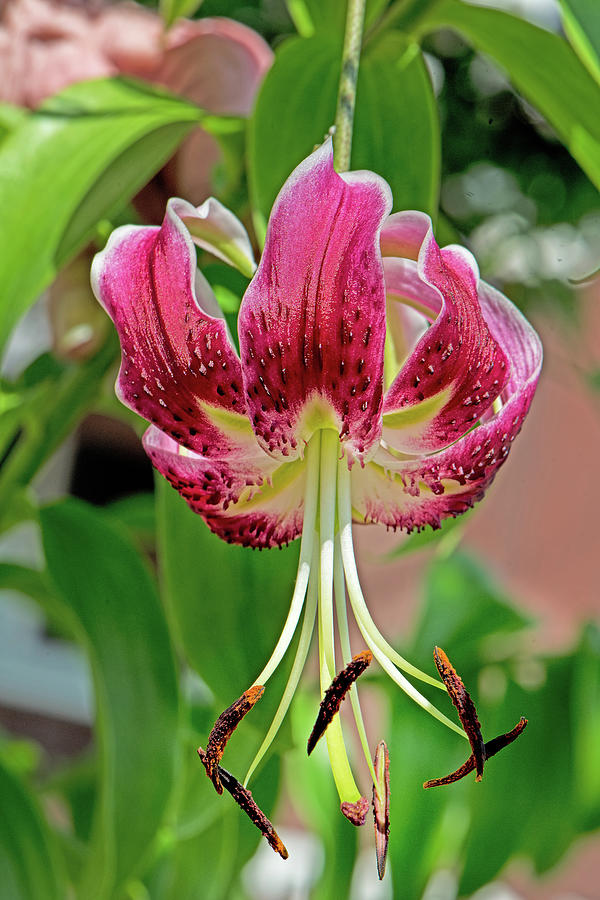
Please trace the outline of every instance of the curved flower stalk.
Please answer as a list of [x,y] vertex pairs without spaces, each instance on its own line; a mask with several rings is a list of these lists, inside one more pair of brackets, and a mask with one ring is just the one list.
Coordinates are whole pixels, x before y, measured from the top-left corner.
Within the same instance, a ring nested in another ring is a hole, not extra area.
[[[437,709],[414,685],[415,679],[444,689],[444,685],[403,659],[380,633],[367,608],[357,574],[352,541],[352,523],[379,523],[393,529],[437,528],[445,517],[458,515],[480,500],[507,456],[532,401],[543,357],[538,337],[519,311],[500,293],[480,280],[474,258],[461,246],[437,247],[428,216],[414,212],[393,214],[389,185],[372,172],[335,173],[330,139],[296,168],[281,190],[271,213],[263,255],[242,301],[239,318],[239,357],[206,281],[196,269],[194,242],[249,270],[254,268],[249,243],[239,222],[214,200],[197,209],[180,200],[170,200],[161,228],[119,228],[92,266],[94,292],[118,328],[124,356],[116,388],[122,401],[152,423],[143,442],[153,463],[217,535],[228,541],[260,549],[282,545],[302,535],[297,580],[281,638],[253,686],[265,685],[281,661],[305,609],[304,622],[289,681],[274,721],[250,770],[249,777],[271,742],[289,706],[309,648],[315,619],[318,623],[321,690],[324,696],[338,669],[334,652],[335,619],[340,636],[344,667],[350,663],[346,597],[370,653],[394,682],[425,710],[464,737],[463,730]],[[344,811],[363,821],[365,804],[350,767],[339,717],[334,716],[325,733],[332,770]],[[386,798],[381,796],[385,756],[380,750],[377,773],[371,761],[355,683],[349,690],[359,733],[374,782],[381,835],[386,833]]]

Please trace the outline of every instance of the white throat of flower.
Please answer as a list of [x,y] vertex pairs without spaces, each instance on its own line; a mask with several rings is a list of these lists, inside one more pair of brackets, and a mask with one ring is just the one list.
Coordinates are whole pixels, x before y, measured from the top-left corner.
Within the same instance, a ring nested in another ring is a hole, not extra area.
[[[338,435],[333,429],[322,429],[315,433],[306,447],[305,462],[307,468],[303,527],[298,570],[289,612],[280,637],[269,661],[253,684],[264,685],[276,670],[292,640],[303,609],[305,613],[295,659],[281,700],[268,732],[251,765],[244,781],[245,786],[274,739],[284,719],[299,681],[309,651],[316,617],[318,621],[320,686],[322,697],[336,674],[335,648],[335,620],[337,625],[344,667],[350,662],[351,654],[347,614],[346,594],[362,636],[377,662],[399,687],[420,706],[452,730],[466,738],[464,731],[442,713],[415,688],[402,672],[445,691],[444,683],[421,671],[398,654],[379,632],[367,608],[357,573],[352,536],[351,480],[347,460],[342,451]],[[361,796],[353,775],[346,750],[340,716],[335,716],[325,732],[332,771],[341,802],[355,803]],[[353,684],[350,690],[350,699],[358,734],[372,779],[378,789],[359,701],[357,686]]]

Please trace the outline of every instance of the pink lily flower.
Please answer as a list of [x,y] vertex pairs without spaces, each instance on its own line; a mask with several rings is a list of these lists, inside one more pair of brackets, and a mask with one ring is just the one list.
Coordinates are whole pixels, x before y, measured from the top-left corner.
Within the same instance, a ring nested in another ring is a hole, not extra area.
[[[284,655],[305,607],[304,622],[291,675],[275,719],[248,773],[249,777],[274,737],[296,688],[318,616],[321,688],[324,692],[335,676],[334,602],[344,661],[350,663],[346,594],[365,643],[382,668],[419,705],[464,737],[464,732],[418,691],[406,674],[443,689],[443,685],[402,658],[380,633],[367,608],[357,574],[352,541],[352,523],[377,523],[410,531],[462,513],[480,500],[506,458],[529,408],[541,368],[542,350],[538,335],[508,299],[481,280],[470,252],[458,246],[438,248],[428,216],[417,212],[390,213],[393,201],[387,183],[370,171],[335,173],[330,139],[299,165],[283,186],[271,213],[264,252],[242,301],[238,327],[240,351],[238,355],[209,285],[197,268],[194,242],[251,275],[255,268],[250,243],[240,222],[212,198],[198,209],[179,199],[170,200],[161,228],[125,227],[117,230],[94,262],[91,281],[96,295],[116,325],[122,344],[122,364],[116,388],[121,401],[152,423],[144,437],[144,447],[153,463],[216,534],[227,541],[257,548],[280,546],[302,535],[298,573],[288,617],[275,650],[254,684],[265,685]],[[345,813],[366,808],[348,762],[338,716],[325,731],[333,773]],[[368,750],[355,684],[349,693],[358,729],[380,803],[386,805]],[[408,324],[414,345],[405,347],[405,310],[419,312],[423,327],[416,333],[413,318]]]

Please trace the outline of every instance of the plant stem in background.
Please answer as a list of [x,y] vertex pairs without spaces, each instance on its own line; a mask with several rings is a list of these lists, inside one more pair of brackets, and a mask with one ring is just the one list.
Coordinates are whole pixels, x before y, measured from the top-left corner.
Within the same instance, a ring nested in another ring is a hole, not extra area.
[[357,84],[365,13],[365,0],[348,0],[345,35],[335,123],[334,162],[337,171],[344,171],[350,168],[352,137]]

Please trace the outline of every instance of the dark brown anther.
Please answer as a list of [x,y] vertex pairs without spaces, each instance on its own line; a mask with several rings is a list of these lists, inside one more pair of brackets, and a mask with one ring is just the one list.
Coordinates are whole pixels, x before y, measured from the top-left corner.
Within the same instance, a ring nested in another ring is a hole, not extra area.
[[226,744],[237,726],[242,719],[252,708],[264,693],[264,686],[255,685],[244,692],[238,699],[219,715],[210,733],[205,754],[203,760],[207,775],[211,780],[217,792],[222,795],[223,789],[219,776],[219,763],[223,755]]
[[461,723],[470,743],[474,757],[477,781],[481,780],[485,758],[483,737],[475,706],[462,681],[443,650],[436,646],[434,650],[434,659],[440,675],[454,706],[457,710]]
[[359,827],[365,824],[366,818],[370,805],[369,800],[365,797],[361,797],[354,803],[346,801],[341,803],[340,808],[342,813],[352,825]]
[[[261,832],[271,847],[284,859],[288,859],[288,852],[269,819],[264,814],[253,799],[251,791],[247,789],[230,773],[221,766],[217,766],[220,783],[231,795],[234,800]],[[207,755],[202,747],[198,747],[197,753],[205,767],[207,766]]]
[[[502,749],[512,743],[523,731],[528,724],[528,720],[522,717],[515,727],[510,731],[495,738],[484,744],[484,759],[486,760],[492,757]],[[475,769],[475,760],[473,752],[470,757],[454,772],[446,776],[428,781],[422,785],[425,789],[437,786],[447,785],[455,782],[461,779]]]
[[378,876],[380,880],[384,878],[389,838],[390,825],[389,810],[390,793],[389,772],[389,752],[385,742],[381,741],[378,745],[375,756],[374,763],[377,785],[373,787],[373,807],[375,834],[376,855]]
[[307,752],[309,756],[335,715],[339,710],[341,703],[352,685],[371,663],[373,656],[368,649],[354,656],[348,665],[335,676],[331,684],[327,689],[321,703],[316,721],[307,743]]

